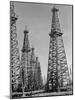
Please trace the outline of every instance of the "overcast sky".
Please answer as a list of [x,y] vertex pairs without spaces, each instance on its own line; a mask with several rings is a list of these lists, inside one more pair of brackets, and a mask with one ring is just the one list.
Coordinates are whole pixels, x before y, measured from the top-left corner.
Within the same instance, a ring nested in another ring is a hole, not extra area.
[[[49,45],[50,38],[49,35],[48,35],[51,29],[51,26],[52,14],[51,10],[54,5],[50,4],[43,4],[29,3],[15,2],[15,11],[18,16],[17,25],[17,35],[18,41],[20,54],[21,54],[21,50],[22,48],[24,35],[23,32],[25,28],[25,24],[26,25],[28,26],[29,34],[29,38],[30,44],[32,47],[33,45],[35,49],[35,53],[39,58],[39,59],[41,66],[42,74],[44,78],[45,76],[45,81],[47,76],[48,61]],[[64,44],[66,55],[68,65],[69,67],[72,63],[72,6],[60,5],[56,5],[56,8],[59,8],[59,13],[58,13],[60,24],[61,30],[63,33],[63,38]]]

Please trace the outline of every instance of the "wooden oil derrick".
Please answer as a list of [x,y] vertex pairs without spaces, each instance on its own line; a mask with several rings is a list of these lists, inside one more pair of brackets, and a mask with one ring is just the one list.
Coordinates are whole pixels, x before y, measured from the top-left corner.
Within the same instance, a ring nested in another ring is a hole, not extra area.
[[34,81],[34,75],[35,71],[34,73],[35,69],[35,63],[36,65],[35,57],[34,48],[32,46],[31,51],[31,58],[30,62],[31,70],[31,83],[30,87],[31,85],[31,90],[34,91],[34,86],[35,88]]
[[36,61],[34,49],[35,50],[32,46],[31,51],[31,62],[30,60],[31,64],[33,73],[34,74],[35,67]]
[[30,61],[29,73],[28,76],[29,76],[28,80],[29,82],[28,83],[29,91],[32,91],[30,92],[34,91],[34,75],[35,63],[36,63],[35,60],[34,48],[32,46],[31,50]]
[[38,62],[37,75],[38,73],[38,90],[43,88],[43,83],[41,70],[40,62]]
[[12,94],[13,92],[17,92],[18,85],[19,79],[20,65],[20,58],[19,54],[18,43],[16,29],[16,22],[18,18],[17,17],[14,11],[14,1],[10,1],[10,91],[11,97],[12,99]]
[[36,57],[36,61],[34,74],[34,90],[38,90],[42,88],[42,83],[43,85],[42,81],[42,77],[41,73],[40,64],[38,60],[38,57]]
[[22,88],[23,94],[24,96],[24,91],[28,91],[28,81],[29,75],[28,77],[30,70],[30,47],[28,37],[28,33],[29,33],[27,29],[27,27],[24,32],[24,38],[22,51],[21,62],[21,77],[22,81],[21,79],[22,83]]
[[37,79],[38,81],[37,71],[38,61],[38,57],[36,57],[36,60],[34,72],[34,90],[37,90],[38,86],[37,88],[37,81],[38,83]]
[[65,51],[62,37],[63,33],[61,33],[60,25],[59,23],[58,12],[59,10],[54,7],[52,10],[52,15],[53,13],[52,20],[51,33],[49,34],[50,38],[49,51],[48,65],[47,80],[47,88],[46,86],[47,91],[61,91],[68,90],[69,80],[70,80],[69,78],[69,74],[67,62]]
[[[40,79],[41,81],[41,71],[40,67],[38,71],[38,66],[39,62],[38,61],[38,57],[35,58],[34,48],[30,48],[29,44],[28,35],[28,31],[29,30],[25,29],[24,34],[24,38],[22,51],[21,62],[21,72],[20,70],[21,76],[20,74],[21,78],[22,88],[23,96],[25,91],[26,92],[31,91],[31,92],[38,89],[38,85],[40,84],[40,86],[42,82],[39,81],[39,84],[38,81],[38,73],[40,76],[39,80]],[[39,73],[38,72],[39,70]]]

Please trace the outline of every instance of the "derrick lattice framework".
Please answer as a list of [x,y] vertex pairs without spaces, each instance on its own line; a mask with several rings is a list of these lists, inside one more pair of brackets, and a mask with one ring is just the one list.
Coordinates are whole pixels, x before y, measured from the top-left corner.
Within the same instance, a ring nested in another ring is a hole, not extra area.
[[17,17],[14,11],[14,3],[12,0],[10,3],[10,39],[11,39],[10,43],[11,47],[10,48],[11,52],[10,57],[10,73],[11,77],[10,81],[11,79],[10,85],[11,83],[11,91],[13,92],[17,90],[18,86],[19,78],[20,64],[20,58],[18,46],[17,36],[16,29],[16,22],[18,18]]
[[22,51],[21,62],[21,72],[20,70],[21,74],[21,78],[22,86],[22,91],[24,95],[24,92],[37,90],[41,88],[42,86],[42,78],[41,74],[40,63],[39,63],[37,59],[36,61],[35,53],[34,52],[34,48],[30,48],[28,36],[28,32],[29,33],[27,29],[25,29],[24,34],[24,38]]
[[21,62],[21,71],[22,75],[21,73],[22,84],[22,88],[23,92],[26,91],[28,91],[29,87],[29,82],[28,84],[29,80],[30,66],[30,47],[28,37],[28,33],[29,33],[27,29],[25,29],[24,34],[24,38],[22,51]]
[[41,71],[40,63],[38,59],[38,57],[36,57],[36,62],[34,72],[34,90],[38,90],[42,88],[43,87],[43,83]]
[[52,10],[52,15],[53,13],[52,20],[51,33],[49,34],[50,38],[49,51],[48,65],[47,80],[47,90],[50,91],[61,91],[62,89],[64,90],[65,88],[66,90],[69,84],[69,74],[67,62],[65,51],[62,37],[63,33],[62,35],[59,22],[58,13],[58,9],[55,8],[55,6]]
[[36,63],[35,58],[34,48],[32,46],[31,51],[31,57],[30,61],[31,71],[31,76],[30,74],[31,78],[31,88],[34,92],[35,88],[35,86],[34,82],[35,84],[34,80],[35,82],[34,78],[35,68]]

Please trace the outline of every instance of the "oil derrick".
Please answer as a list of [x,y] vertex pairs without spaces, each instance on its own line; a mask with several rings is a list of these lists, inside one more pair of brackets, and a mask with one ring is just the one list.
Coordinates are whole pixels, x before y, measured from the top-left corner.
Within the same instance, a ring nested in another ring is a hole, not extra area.
[[34,50],[35,50],[32,46],[31,51],[31,61],[30,61],[32,68],[33,74],[34,74],[36,61],[35,56]]
[[35,85],[34,90],[38,90],[41,89],[42,85],[41,87],[42,83],[42,78],[41,73],[40,64],[38,60],[38,57],[36,57],[35,72],[34,73],[34,87]]
[[37,90],[38,88],[38,75],[37,71],[38,65],[38,57],[36,57],[36,61],[34,74],[34,90]]
[[35,88],[34,81],[35,81],[34,76],[35,66],[36,62],[35,59],[34,48],[32,46],[31,51],[31,58],[30,62],[31,72],[30,77],[31,77],[30,81],[31,79],[31,86],[30,84],[31,90],[35,91],[34,90],[34,86]]
[[38,76],[38,90],[41,89],[42,89],[43,85],[42,75],[40,66],[40,62],[38,62],[37,74]]
[[50,37],[49,52],[48,65],[47,80],[47,91],[61,91],[66,90],[68,89],[69,79],[69,74],[67,62],[66,57],[64,46],[62,37],[63,33],[61,33],[60,25],[59,23],[58,12],[59,10],[54,7],[52,10],[52,14],[53,14],[52,18],[52,22],[51,31],[49,35]]
[[17,37],[16,28],[16,22],[18,18],[17,17],[14,11],[14,3],[12,0],[10,3],[10,80],[11,92],[10,92],[12,96],[12,93],[17,91],[19,79],[20,63],[20,59],[18,45]]
[[24,91],[28,91],[28,81],[29,75],[28,77],[30,70],[30,48],[29,43],[28,36],[29,30],[28,32],[27,27],[24,31],[24,38],[22,51],[21,62],[21,72],[22,86],[22,91],[24,95]]

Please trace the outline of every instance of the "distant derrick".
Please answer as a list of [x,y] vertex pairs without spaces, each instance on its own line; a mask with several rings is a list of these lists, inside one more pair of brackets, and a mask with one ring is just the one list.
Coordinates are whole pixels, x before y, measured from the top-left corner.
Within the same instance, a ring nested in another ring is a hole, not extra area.
[[27,89],[28,85],[28,78],[29,78],[28,74],[30,71],[30,49],[28,37],[28,31],[29,30],[25,29],[24,34],[24,38],[22,51],[21,62],[21,70],[23,74],[22,75],[22,79],[21,77],[22,81],[22,83],[23,93],[26,89],[27,92],[28,88]]
[[35,85],[34,86],[35,81],[34,83],[35,80],[34,79],[35,67],[36,63],[35,58],[34,48],[32,46],[31,51],[31,61],[30,59],[31,71],[32,74],[31,77],[32,75],[31,80],[31,86],[33,91],[34,91]]
[[42,75],[41,77],[42,74],[41,73],[40,62],[38,61],[38,57],[36,57],[36,62],[34,74],[34,82],[35,90],[38,90],[42,88],[43,86]]
[[48,65],[47,80],[47,90],[50,91],[56,91],[67,90],[68,88],[69,82],[70,78],[69,80],[69,75],[67,63],[65,51],[63,42],[62,35],[59,22],[58,13],[57,14],[58,10],[59,9],[53,8],[52,11],[53,14],[52,19],[51,33],[49,34],[50,38],[49,51]]
[[40,62],[38,62],[38,66],[37,70],[38,74],[37,72],[38,78],[38,90],[43,88],[43,83],[41,70]]
[[16,22],[18,18],[17,17],[14,11],[14,3],[12,0],[10,3],[10,33],[11,31],[10,36],[11,42],[10,43],[11,47],[10,48],[11,52],[10,57],[11,58],[10,61],[10,70],[11,80],[10,78],[11,86],[11,95],[12,93],[13,92],[17,91],[18,87],[19,79],[20,65],[20,58],[18,46],[17,36],[16,29]]
[[32,67],[33,75],[34,73],[35,69],[34,71],[35,68],[36,60],[34,49],[35,50],[32,46],[31,51],[31,59],[30,63]]
[[[38,79],[38,75],[36,74],[39,74],[40,75],[39,78],[41,77],[42,79],[41,75],[41,70],[39,68],[40,71],[38,72],[39,71],[35,68],[39,67],[38,68],[41,66],[38,67],[38,63],[35,58],[34,48],[30,48],[28,36],[28,31],[29,30],[25,29],[24,34],[24,38],[22,51],[21,62],[21,75],[22,89],[23,95],[26,90],[26,92],[29,91],[34,91],[37,86],[37,88],[38,89],[39,84],[41,85],[40,82],[38,83],[37,82],[39,81],[37,79]],[[37,78],[35,77],[37,76]],[[41,79],[39,80],[41,81]],[[37,84],[38,84],[38,85],[35,85]]]

